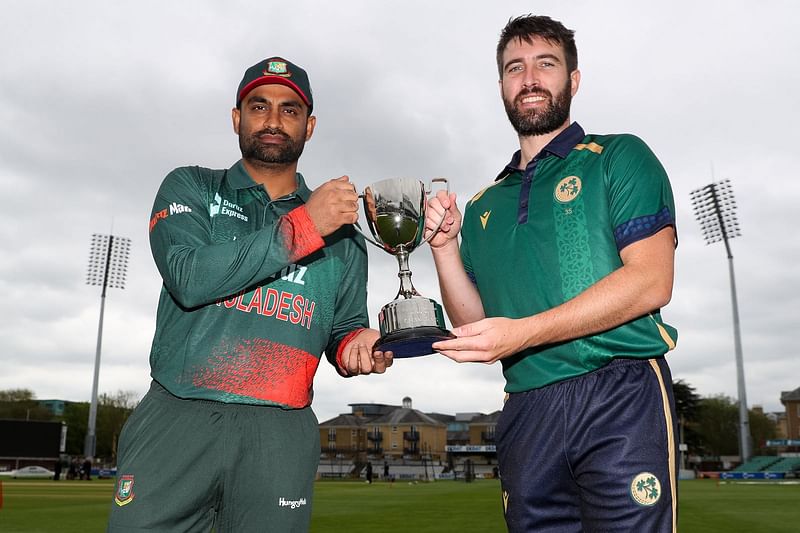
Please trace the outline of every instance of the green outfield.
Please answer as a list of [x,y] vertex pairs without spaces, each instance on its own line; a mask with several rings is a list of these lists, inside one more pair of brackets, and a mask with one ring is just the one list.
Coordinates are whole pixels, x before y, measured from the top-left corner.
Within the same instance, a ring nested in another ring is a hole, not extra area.
[[[472,483],[445,481],[411,484],[405,482],[368,484],[361,482],[318,482],[316,488],[311,532],[317,533],[431,532],[488,533],[505,531],[502,519],[498,481],[478,480]],[[718,484],[714,480],[681,481],[679,531],[704,533],[727,532],[795,532],[800,530],[800,485],[750,484]],[[0,531],[4,533],[86,533],[103,531],[114,484],[110,481],[39,481],[3,480],[3,506],[0,510]]]

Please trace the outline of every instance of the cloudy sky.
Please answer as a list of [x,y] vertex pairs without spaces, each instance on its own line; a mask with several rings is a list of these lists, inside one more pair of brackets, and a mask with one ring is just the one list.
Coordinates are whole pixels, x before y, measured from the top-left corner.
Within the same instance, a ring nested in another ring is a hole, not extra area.
[[[668,356],[675,376],[694,386],[701,395],[737,395],[728,262],[722,244],[705,246],[691,208],[689,192],[712,181],[730,178],[737,198],[742,236],[733,241],[748,402],[777,412],[781,392],[800,388],[800,367],[795,338],[800,322],[800,251],[794,234],[800,196],[800,157],[793,129],[800,120],[800,72],[791,59],[800,46],[795,2],[685,1],[654,3],[629,0],[556,2],[370,1],[343,0],[338,2],[84,1],[3,0],[0,27],[0,185],[6,194],[0,222],[0,389],[30,388],[38,397],[85,401],[90,397],[100,303],[100,288],[84,284],[91,234],[112,232],[133,240],[126,290],[108,290],[99,391],[144,393],[149,385],[148,358],[160,281],[149,252],[147,227],[153,197],[166,172],[188,163],[226,169],[240,157],[229,119],[236,87],[245,68],[265,57],[280,54],[308,68],[319,125],[299,165],[311,187],[346,173],[360,188],[386,177],[447,177],[461,199],[469,198],[492,179],[517,147],[517,138],[506,120],[498,94],[494,52],[498,33],[509,17],[532,12],[552,15],[576,31],[582,81],[571,115],[589,132],[631,132],[646,140],[671,175],[676,200],[680,243],[673,299],[662,315],[679,330],[678,348]],[[438,355],[399,361],[385,375],[343,380],[326,364],[319,368],[314,406],[321,421],[346,411],[351,402],[397,403],[410,395],[416,408],[430,412],[490,412],[501,408],[503,382],[500,365],[458,365]],[[369,298],[371,319],[397,292],[396,260],[371,246]],[[421,293],[440,300],[428,248],[422,248],[411,256],[414,283]]]

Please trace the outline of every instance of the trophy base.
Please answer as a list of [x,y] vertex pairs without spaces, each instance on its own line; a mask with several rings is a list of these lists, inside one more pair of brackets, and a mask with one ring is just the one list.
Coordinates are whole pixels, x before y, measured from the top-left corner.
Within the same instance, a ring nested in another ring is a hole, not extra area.
[[395,358],[406,358],[426,355],[435,353],[431,346],[435,342],[455,337],[446,328],[441,306],[433,300],[416,295],[410,298],[398,298],[384,306],[381,310],[378,318],[381,335],[375,345],[375,349],[383,351],[392,351]]
[[447,330],[434,326],[420,326],[395,331],[382,336],[377,341],[374,348],[376,350],[393,352],[394,358],[408,358],[428,355],[433,353],[432,344],[439,341],[456,337]]

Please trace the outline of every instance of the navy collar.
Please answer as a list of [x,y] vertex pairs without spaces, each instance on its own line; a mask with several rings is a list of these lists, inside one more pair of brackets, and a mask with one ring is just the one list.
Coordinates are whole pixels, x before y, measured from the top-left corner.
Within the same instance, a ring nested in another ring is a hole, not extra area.
[[[526,166],[534,165],[540,160],[549,155],[554,155],[564,160],[575,146],[583,140],[585,136],[585,132],[577,122],[573,122],[548,143]],[[517,150],[513,155],[511,160],[495,179],[497,181],[510,174],[520,171],[521,150]]]

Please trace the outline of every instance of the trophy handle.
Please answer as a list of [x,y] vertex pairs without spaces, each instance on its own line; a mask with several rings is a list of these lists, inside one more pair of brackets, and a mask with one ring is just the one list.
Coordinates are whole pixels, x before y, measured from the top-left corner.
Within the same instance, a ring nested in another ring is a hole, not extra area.
[[[384,246],[368,236],[367,234],[362,231],[358,223],[352,224],[353,228],[357,231],[364,237],[366,241],[381,249],[386,250]],[[359,200],[363,201],[365,197],[364,192],[358,195]]]
[[[439,177],[441,178],[433,178],[430,183],[429,187],[425,189],[426,196],[433,192],[433,183],[444,183],[447,194],[449,194],[449,183],[447,179]],[[427,242],[438,232],[446,217],[446,211],[442,216],[442,217],[436,228],[425,238],[420,242],[420,245]]]

